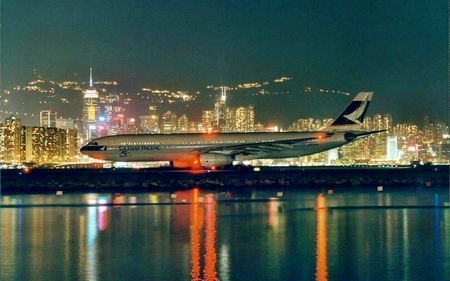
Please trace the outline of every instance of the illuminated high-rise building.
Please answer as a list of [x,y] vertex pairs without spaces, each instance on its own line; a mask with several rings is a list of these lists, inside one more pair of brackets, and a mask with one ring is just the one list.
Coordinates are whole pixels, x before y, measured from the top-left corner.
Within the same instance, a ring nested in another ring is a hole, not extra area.
[[266,130],[263,124],[259,122],[255,124],[254,129],[255,132],[265,132]]
[[214,114],[214,126],[217,131],[222,132],[226,131],[226,91],[225,87],[222,87],[222,90],[221,95],[217,102],[215,103]]
[[177,128],[177,115],[174,113],[170,111],[168,111],[162,115],[162,133],[168,134],[171,133],[175,132]]
[[97,137],[96,133],[97,129],[97,120],[99,112],[98,99],[99,101],[99,94],[97,90],[93,87],[92,72],[92,67],[90,70],[90,77],[89,88],[83,91],[83,137],[85,142],[93,138]]
[[321,126],[321,121],[319,120],[315,120],[312,118],[309,118],[305,119],[299,119],[290,126],[289,126],[288,130],[291,131],[310,131],[319,130],[319,129]]
[[4,147],[5,131],[4,133],[5,128],[2,123],[1,125],[0,123],[0,163],[3,163],[4,161]]
[[149,109],[149,114],[147,115],[143,115],[139,116],[140,123],[140,127],[141,127],[143,133],[158,133],[160,132],[159,125],[159,116],[157,113],[157,107],[155,106],[150,106]]
[[189,123],[188,118],[186,114],[185,114],[178,118],[177,123],[177,132],[180,133],[187,133],[189,130]]
[[444,135],[444,136],[440,144],[439,143],[439,148],[438,161],[441,163],[450,163],[450,137],[447,133],[447,135]]
[[392,130],[393,126],[392,121],[392,115],[390,114],[384,114],[383,117],[383,129],[388,130],[388,131]]
[[62,129],[74,129],[74,120],[72,119],[61,118],[56,120],[56,127]]
[[254,132],[255,130],[254,110],[253,105],[247,106],[248,107],[243,106],[236,108],[228,108],[226,114],[227,118],[226,127],[227,132]]
[[[387,138],[388,132],[384,132],[373,135],[366,139],[370,144],[371,152],[371,156],[372,160],[386,160],[387,154]],[[365,123],[367,124],[371,124],[371,127],[367,127],[366,129],[371,130],[388,130],[392,129],[392,115],[388,114],[383,115],[378,114],[374,115],[371,123]]]
[[57,113],[57,112],[50,110],[44,110],[40,111],[40,126],[43,127],[56,127]]
[[254,132],[254,109],[253,105],[252,105],[245,107],[244,106],[236,108],[236,119],[235,132]]
[[379,130],[383,129],[384,125],[383,127],[383,120],[381,115],[379,114],[377,114],[373,116],[373,130]]
[[188,132],[190,133],[194,133],[198,132],[196,123],[193,121],[189,121],[188,124]]
[[323,119],[321,123],[322,123],[320,128],[318,129],[320,130],[325,128],[331,125],[333,121],[333,118],[325,118],[327,119]]
[[434,143],[434,137],[433,133],[434,129],[434,124],[429,122],[429,117],[425,115],[424,120],[423,138],[423,142],[426,144],[429,144]]
[[50,127],[22,127],[22,147],[24,152],[21,160],[26,162],[47,163],[52,163],[68,161],[73,161],[77,153],[77,135],[76,130],[67,129],[67,130]]
[[12,116],[5,119],[5,123],[1,126],[2,128],[2,141],[1,145],[2,161],[6,163],[19,163],[21,159],[22,149],[21,123],[21,119]]
[[398,159],[398,152],[397,137],[395,136],[387,136],[387,155],[386,159],[390,161],[397,161]]
[[125,126],[123,126],[123,130],[121,130],[121,133],[130,134],[137,134],[141,132],[137,125],[136,124],[136,119],[134,118],[127,118],[125,124]]
[[368,131],[372,130],[372,123],[373,125],[372,121],[372,118],[368,116],[367,115],[364,119],[362,128],[360,128],[364,131]]
[[125,119],[124,115],[125,111],[123,107],[119,106],[110,106],[112,107],[108,107],[108,112],[106,116],[106,112],[104,117],[106,124],[107,134],[110,135],[115,135],[120,134],[124,125]]
[[435,136],[434,138],[436,143],[442,143],[445,136],[449,134],[449,128],[447,124],[443,122],[437,122],[435,128]]
[[397,136],[397,140],[400,156],[402,162],[409,163],[410,161],[417,160],[417,158],[418,136],[419,131],[418,126],[414,124],[404,123],[398,123],[393,129],[393,136]]
[[211,110],[207,110],[202,112],[202,127],[204,131],[205,132],[209,131],[209,132],[213,130],[214,124],[214,111]]
[[121,134],[125,133],[126,129],[126,123],[124,114],[119,113],[115,113],[113,118],[113,122],[112,122],[114,130],[114,134]]

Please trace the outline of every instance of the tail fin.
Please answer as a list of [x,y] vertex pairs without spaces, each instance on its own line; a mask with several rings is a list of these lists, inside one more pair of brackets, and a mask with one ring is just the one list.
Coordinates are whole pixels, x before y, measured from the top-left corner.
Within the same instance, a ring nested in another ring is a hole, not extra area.
[[326,130],[342,131],[343,130],[360,130],[370,102],[372,98],[373,92],[360,92],[344,110],[333,122],[331,125],[326,128]]

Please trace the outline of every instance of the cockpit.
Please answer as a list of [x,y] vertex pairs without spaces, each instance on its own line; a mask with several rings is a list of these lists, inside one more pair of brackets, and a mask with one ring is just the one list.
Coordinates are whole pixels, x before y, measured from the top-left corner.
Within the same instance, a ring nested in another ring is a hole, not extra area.
[[105,145],[101,145],[97,142],[96,141],[92,141],[88,143],[80,149],[80,152],[93,151],[106,151],[106,147],[107,148]]

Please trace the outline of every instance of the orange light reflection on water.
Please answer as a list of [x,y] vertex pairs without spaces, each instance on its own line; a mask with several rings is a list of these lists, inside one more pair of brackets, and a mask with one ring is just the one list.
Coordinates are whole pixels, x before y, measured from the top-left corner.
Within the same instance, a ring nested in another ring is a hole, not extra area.
[[204,280],[218,280],[216,277],[217,272],[216,271],[216,262],[215,239],[216,229],[215,225],[216,219],[215,206],[216,206],[214,201],[210,201],[206,206],[206,214],[205,218],[206,222],[205,235],[206,235],[205,240],[205,246],[206,250],[205,259]]
[[[192,203],[190,207],[191,237],[190,241],[191,245],[191,280],[220,280],[217,278],[216,263],[215,235],[216,233],[216,215],[215,211],[216,205],[212,195],[207,195],[207,203],[203,205],[199,204],[199,189],[192,189]],[[200,275],[202,274],[201,267],[201,256],[200,254],[203,245],[205,250],[204,261],[203,277]],[[203,219],[205,222],[205,236],[204,245],[201,243],[203,223]]]
[[190,228],[191,236],[190,242],[191,248],[191,267],[192,265],[191,274],[191,280],[201,280],[200,275],[200,247],[201,249],[200,240],[200,232],[202,225],[203,209],[197,204],[192,204],[190,208],[190,212],[191,230]]
[[315,209],[317,213],[316,234],[316,271],[315,276],[317,281],[326,281],[328,277],[327,264],[327,245],[326,222],[327,209],[326,206],[326,199],[323,194],[319,194],[317,198],[317,205]]

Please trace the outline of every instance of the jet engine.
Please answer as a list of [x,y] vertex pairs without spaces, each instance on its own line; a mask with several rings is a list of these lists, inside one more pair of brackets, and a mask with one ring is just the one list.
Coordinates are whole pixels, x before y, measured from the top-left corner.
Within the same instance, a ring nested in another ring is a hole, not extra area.
[[207,169],[224,167],[225,166],[230,165],[232,164],[232,160],[231,156],[215,153],[208,153],[204,154],[200,154],[199,156],[199,160],[202,168],[207,168]]

